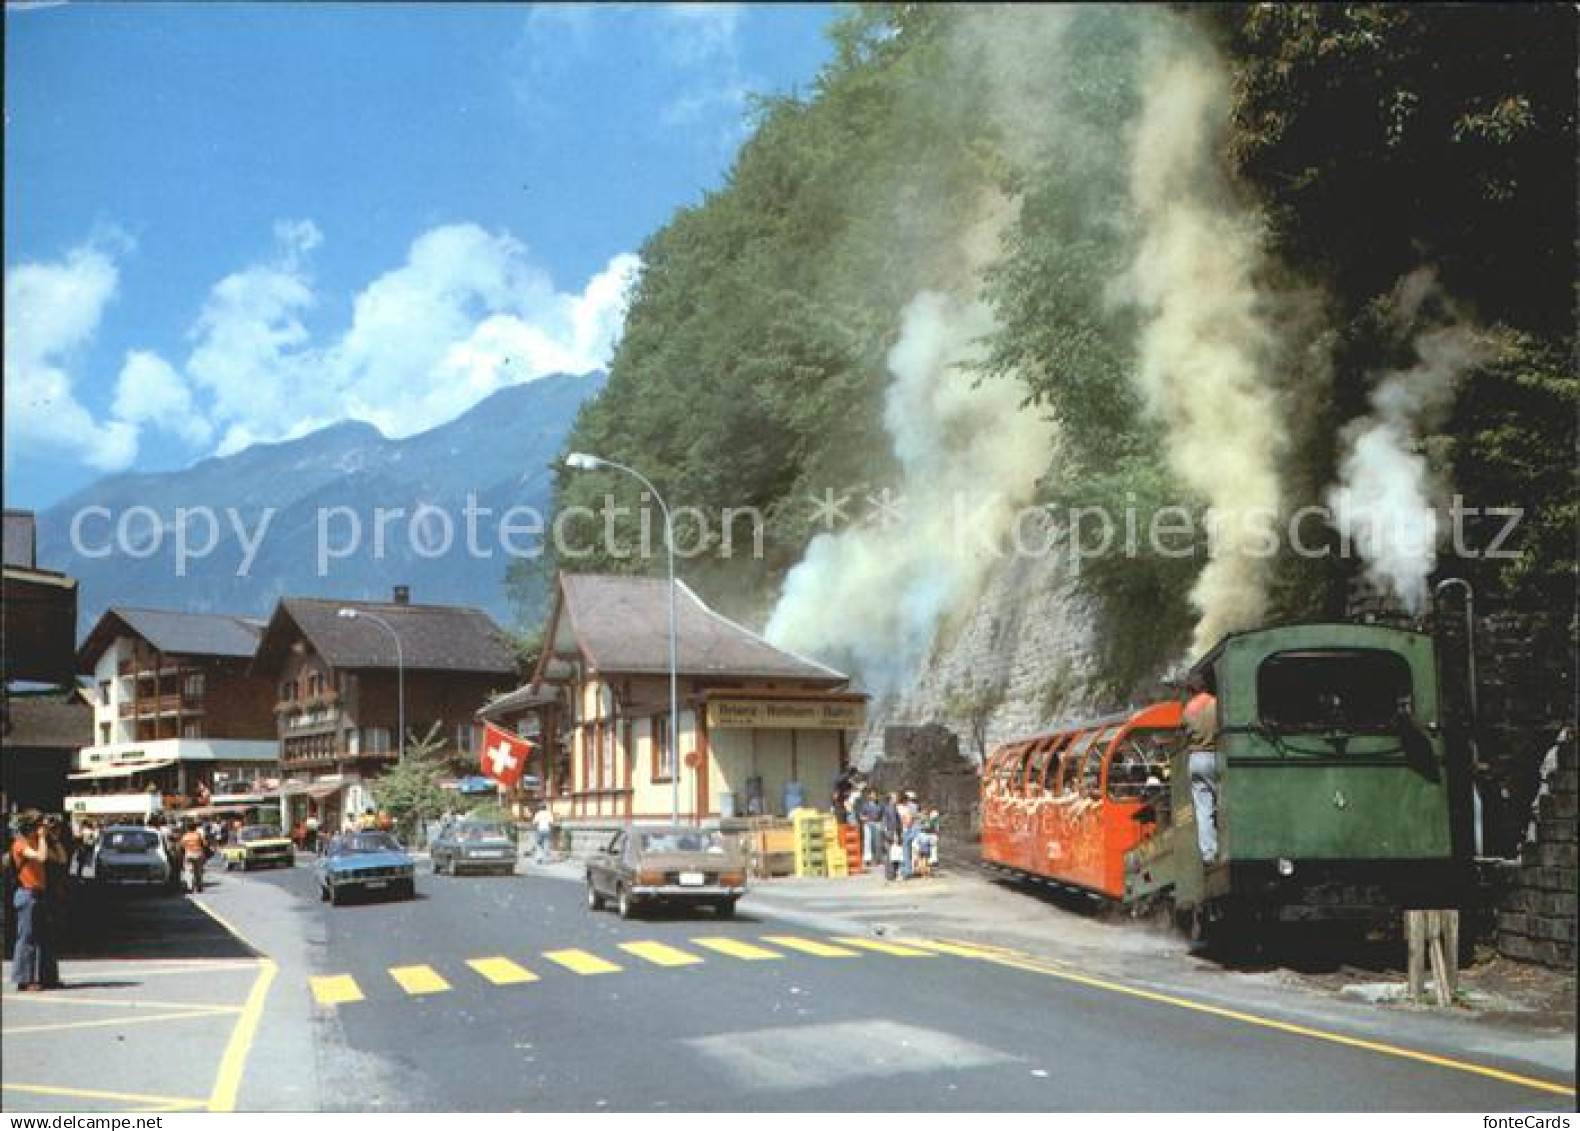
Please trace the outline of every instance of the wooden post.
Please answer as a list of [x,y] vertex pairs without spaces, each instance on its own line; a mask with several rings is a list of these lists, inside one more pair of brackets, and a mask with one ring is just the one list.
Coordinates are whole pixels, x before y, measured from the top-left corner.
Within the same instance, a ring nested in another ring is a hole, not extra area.
[[1458,910],[1409,910],[1404,913],[1408,950],[1408,992],[1412,1001],[1419,1001],[1423,995],[1426,966],[1430,963],[1436,1003],[1443,1008],[1451,1005],[1458,986]]

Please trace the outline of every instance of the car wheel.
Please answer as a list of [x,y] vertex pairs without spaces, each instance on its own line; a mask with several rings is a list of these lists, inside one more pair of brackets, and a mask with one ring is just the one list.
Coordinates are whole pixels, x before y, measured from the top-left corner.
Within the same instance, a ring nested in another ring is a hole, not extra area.
[[328,894],[328,900],[331,906],[339,906],[343,901],[343,893],[336,887],[330,886]]
[[732,898],[720,901],[716,907],[718,917],[727,919],[734,917],[736,909],[736,900]]
[[628,889],[622,884],[617,890],[617,907],[620,918],[627,920],[634,918],[635,914],[635,904]]
[[402,899],[411,900],[416,899],[416,891],[414,878],[407,881],[398,889]]
[[595,912],[600,911],[604,908],[605,902],[604,898],[596,889],[590,880],[587,882],[586,897],[586,901],[588,909]]

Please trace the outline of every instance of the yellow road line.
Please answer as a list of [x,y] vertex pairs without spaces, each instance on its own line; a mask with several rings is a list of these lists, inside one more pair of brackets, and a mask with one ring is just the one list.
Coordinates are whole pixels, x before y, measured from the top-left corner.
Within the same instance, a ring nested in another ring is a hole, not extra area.
[[908,938],[906,943],[919,947],[945,954],[967,958],[988,959],[1004,957],[1003,951],[980,948],[973,945],[926,939],[914,939]]
[[389,973],[407,994],[417,995],[441,992],[451,989],[451,985],[430,966],[420,964],[389,968]]
[[1288,1022],[1205,1003],[1157,991],[1148,990],[1049,966],[1036,961],[1000,956],[987,956],[986,961],[1120,994],[1290,1034],[1499,1080],[1554,1094],[1573,1097],[1577,1093],[1572,1086],[1513,1073],[1489,1066]]
[[594,975],[620,971],[622,967],[583,950],[575,949],[567,949],[548,952],[544,952],[544,957],[580,975]]
[[332,976],[314,976],[310,978],[310,986],[314,997],[319,1005],[327,1007],[364,1000],[364,996],[354,979],[349,975],[334,975]]
[[814,940],[791,936],[765,936],[763,941],[788,949],[819,957],[839,958],[859,957],[858,953],[850,949]]
[[492,983],[498,985],[508,985],[532,982],[539,980],[537,975],[504,957],[467,959],[467,965]]
[[222,1012],[240,1012],[244,1006],[200,1001],[185,1001],[142,999],[109,999],[86,997],[64,997],[51,994],[5,995],[5,1009],[20,1005],[42,1005],[49,1006],[66,1005],[98,1007],[180,1009],[204,1009]]
[[161,1095],[119,1092],[41,1085],[29,1085],[3,1081],[0,1085],[0,1090],[75,1098],[96,1099],[129,1103],[157,1105],[174,1110],[186,1110],[203,1107],[208,1102],[200,1098],[174,1097]]
[[8,1027],[0,1031],[0,1036],[13,1036],[30,1033],[52,1032],[101,1027],[121,1026],[204,1017],[204,1018],[225,1017],[234,1012],[239,1012],[239,1008],[209,1009],[198,1009],[133,1016],[122,1016],[84,1021],[36,1024]]
[[692,943],[704,948],[733,957],[745,960],[759,960],[782,959],[784,954],[740,940],[726,937],[704,937],[690,939]]
[[898,957],[937,957],[932,952],[915,947],[872,939],[855,937],[835,937],[833,941]]
[[251,1049],[255,1039],[269,991],[278,972],[278,965],[272,960],[266,958],[263,962],[227,1044],[208,1103],[208,1110],[215,1112],[231,1112],[235,1110],[237,1095]]
[[659,966],[674,967],[701,964],[704,959],[679,949],[657,941],[640,941],[618,944],[620,949]]

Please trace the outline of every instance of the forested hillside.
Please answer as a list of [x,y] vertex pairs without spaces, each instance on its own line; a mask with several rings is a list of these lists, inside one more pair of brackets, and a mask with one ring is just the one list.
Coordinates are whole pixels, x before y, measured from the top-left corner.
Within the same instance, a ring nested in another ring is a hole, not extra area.
[[[856,9],[830,28],[837,55],[811,91],[765,103],[725,185],[653,235],[606,391],[583,408],[568,445],[642,468],[677,506],[760,508],[768,519],[765,557],[691,558],[685,575],[709,597],[787,642],[867,671],[913,651],[975,595],[983,566],[938,551],[958,523],[939,516],[946,487],[1007,533],[1011,502],[1136,509],[1142,527],[1165,504],[1212,507],[1227,531],[1207,555],[1115,554],[1084,562],[1075,581],[1098,617],[1107,684],[1127,688],[1223,630],[1263,620],[1336,612],[1355,573],[1412,604],[1430,576],[1468,572],[1488,596],[1568,616],[1574,577],[1574,11],[1560,7],[1439,8],[1317,5],[991,9],[877,4]],[[1430,509],[1458,492],[1471,507],[1526,507],[1516,561],[1449,563],[1452,547],[1432,544]],[[1247,515],[1264,502],[1284,516],[1326,502],[1338,519],[1301,526],[1307,545],[1353,538],[1359,557],[1254,559]],[[617,476],[561,474],[562,505],[638,494]],[[867,493],[895,486],[912,506],[894,530],[863,522]],[[1364,519],[1428,524],[1425,548],[1368,543]],[[851,529],[835,533],[808,502],[830,490],[850,498]],[[573,568],[645,568],[637,560],[596,555]]]

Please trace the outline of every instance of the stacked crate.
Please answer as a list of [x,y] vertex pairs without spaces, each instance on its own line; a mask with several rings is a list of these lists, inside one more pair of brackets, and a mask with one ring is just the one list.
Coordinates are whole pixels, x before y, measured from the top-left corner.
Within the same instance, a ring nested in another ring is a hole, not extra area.
[[839,829],[841,843],[848,862],[848,874],[860,874],[863,854],[862,831],[860,825],[840,824]]
[[829,839],[826,835],[824,816],[816,810],[796,809],[791,815],[795,838],[795,874],[799,877],[805,876],[820,877],[827,874]]

